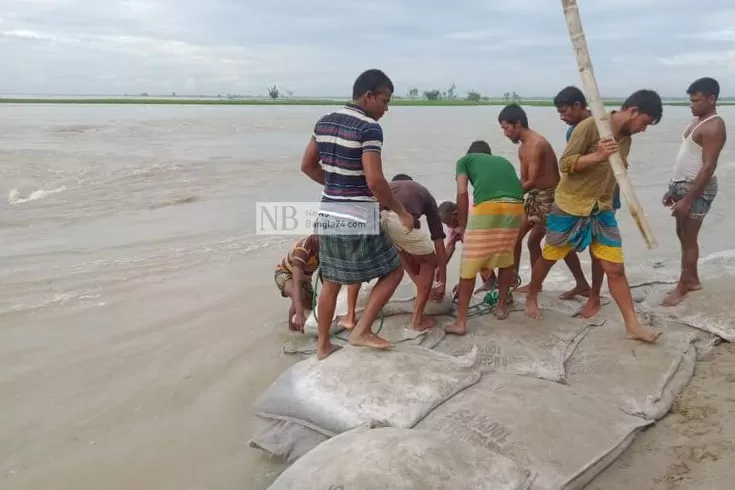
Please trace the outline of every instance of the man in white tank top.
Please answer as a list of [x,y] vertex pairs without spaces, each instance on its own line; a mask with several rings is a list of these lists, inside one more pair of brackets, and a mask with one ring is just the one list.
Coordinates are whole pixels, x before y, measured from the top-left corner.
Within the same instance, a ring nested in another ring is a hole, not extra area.
[[663,306],[674,306],[682,302],[688,293],[702,288],[697,269],[699,255],[698,236],[704,218],[709,211],[718,190],[717,180],[715,172],[719,156],[726,141],[726,129],[724,121],[717,113],[716,104],[720,89],[718,82],[711,78],[702,78],[692,83],[687,90],[690,99],[691,110],[696,119],[685,129],[682,138],[682,144],[676,160],[674,175],[663,198],[663,205],[672,208],[672,214],[676,219],[676,229],[682,250],[682,268],[679,282],[674,290],[663,301]]

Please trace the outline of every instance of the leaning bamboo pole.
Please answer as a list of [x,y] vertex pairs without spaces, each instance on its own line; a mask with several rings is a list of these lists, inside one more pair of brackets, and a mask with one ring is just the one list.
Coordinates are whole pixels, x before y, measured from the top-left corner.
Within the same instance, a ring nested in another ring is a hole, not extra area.
[[[584,89],[601,138],[613,138],[608,116],[605,110],[603,102],[600,97],[579,12],[578,0],[562,0],[563,9],[571,40],[575,53]],[[657,248],[657,241],[642,209],[626,171],[621,155],[616,152],[609,159],[616,180],[620,189],[621,194],[625,199],[632,216],[644,238],[649,249]]]

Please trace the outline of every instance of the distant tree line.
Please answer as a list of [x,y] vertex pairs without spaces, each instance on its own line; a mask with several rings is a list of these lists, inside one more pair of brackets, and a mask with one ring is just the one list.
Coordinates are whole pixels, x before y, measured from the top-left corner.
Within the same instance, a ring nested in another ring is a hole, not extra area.
[[[424,99],[432,101],[441,100],[457,100],[458,98],[456,94],[456,86],[453,82],[447,90],[432,89],[421,92],[421,95]],[[522,99],[515,91],[503,93],[503,100],[507,103],[521,103]],[[464,100],[472,101],[489,100],[489,98],[474,90],[469,90]],[[408,97],[412,99],[417,99],[420,95],[419,88],[413,87],[408,90]]]

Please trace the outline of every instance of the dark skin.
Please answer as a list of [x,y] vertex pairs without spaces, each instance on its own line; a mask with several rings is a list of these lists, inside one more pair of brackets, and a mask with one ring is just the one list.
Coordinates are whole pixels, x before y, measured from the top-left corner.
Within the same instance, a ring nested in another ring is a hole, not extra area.
[[312,309],[313,300],[312,296],[306,294],[301,286],[302,282],[310,280],[304,274],[303,270],[297,266],[292,266],[292,279],[287,280],[284,285],[284,294],[291,299],[292,304],[289,310],[289,330],[303,332],[306,319],[305,311]]
[[[698,273],[697,265],[699,256],[698,236],[702,225],[702,220],[690,218],[689,213],[695,200],[700,197],[715,173],[719,157],[727,139],[726,127],[722,118],[714,118],[698,127],[692,135],[692,140],[702,148],[702,167],[687,195],[676,203],[667,191],[663,198],[663,205],[672,209],[672,214],[676,221],[676,231],[682,248],[681,273],[677,286],[662,302],[662,306],[674,306],[680,304],[686,297],[688,293],[702,288]],[[694,93],[690,95],[690,105],[692,113],[699,122],[717,113],[715,96],[710,94]],[[689,136],[691,129],[685,136]]]
[[[624,264],[611,262],[595,258],[608,278],[608,285],[610,292],[617,304],[623,317],[627,338],[648,342],[655,342],[662,333],[644,328],[638,320],[624,268]],[[635,106],[627,109],[618,111],[612,114],[610,122],[614,137],[618,139],[623,136],[636,134],[644,131],[654,121],[651,116],[640,111]],[[538,305],[538,295],[541,285],[555,263],[542,257],[534,265],[530,287],[526,302],[526,313],[528,317],[539,320],[542,318]],[[618,151],[617,144],[614,139],[604,139],[599,141],[596,152],[580,156],[576,168],[577,173],[596,165],[606,164],[610,156]]]
[[[511,124],[503,120],[500,124],[506,137],[516,144],[520,143],[518,153],[521,170],[521,177],[524,193],[537,189],[547,189],[556,188],[560,179],[557,157],[553,148],[546,138],[529,128],[523,128],[520,123]],[[523,239],[530,233],[527,243],[532,266],[541,255],[541,242],[546,233],[545,223],[532,219],[528,216],[524,216],[524,220],[520,230],[515,251],[515,271],[517,276],[519,270]],[[570,254],[565,260],[576,281],[576,285],[574,289],[562,295],[562,299],[570,299],[578,295],[588,296],[590,288],[583,273],[578,257]],[[518,293],[528,293],[528,285],[518,289]]]
[[[354,346],[387,349],[392,348],[392,344],[372,332],[371,327],[377,315],[393,294],[401,281],[404,272],[402,267],[398,267],[379,280],[371,292],[367,305],[357,324],[350,334],[349,343]],[[375,152],[363,152],[362,164],[368,186],[371,192],[380,203],[397,214],[406,231],[413,229],[414,219],[395,198],[388,182],[383,173],[381,153]],[[342,285],[325,280],[318,301],[318,326],[317,359],[322,360],[339,349],[330,342],[329,332],[335,312],[337,299]],[[377,121],[386,113],[392,94],[388,89],[374,91],[369,91],[352,102],[364,110],[367,115]],[[302,158],[301,171],[318,184],[325,185],[324,174],[321,166],[318,147],[314,140],[310,140]]]

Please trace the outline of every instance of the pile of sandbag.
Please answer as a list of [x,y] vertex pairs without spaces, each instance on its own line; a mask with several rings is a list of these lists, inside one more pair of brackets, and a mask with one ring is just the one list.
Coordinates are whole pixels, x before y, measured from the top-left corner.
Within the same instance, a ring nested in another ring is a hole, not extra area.
[[324,439],[309,433],[313,431],[328,438],[366,424],[377,424],[400,428],[410,428],[437,406],[461,390],[477,382],[481,376],[473,367],[476,361],[476,352],[457,358],[420,347],[400,345],[388,351],[346,347],[319,362],[315,357],[301,361],[282,374],[255,403],[255,416],[271,423],[250,441],[252,446],[275,450],[274,454],[294,459],[303,452],[304,444]]
[[[399,315],[407,315],[413,312],[415,298],[392,298],[384,307],[382,310],[383,317],[389,317]],[[347,314],[347,288],[343,287],[338,295],[334,315],[331,326],[330,334],[334,335],[341,332],[345,329],[339,325],[338,318]],[[430,316],[449,314],[452,309],[452,299],[450,295],[446,295],[442,301],[429,301],[426,306],[424,313]],[[359,292],[355,310],[357,317],[365,308],[370,294],[377,281],[376,279],[370,282],[362,284]],[[317,314],[312,310],[305,323],[304,333],[308,336],[316,337],[318,328]]]
[[537,474],[532,488],[539,490],[578,489],[583,487],[620,455],[632,441],[639,430],[651,422],[628,415],[600,399],[586,395],[568,386],[524,376],[510,375],[485,375],[481,381],[456,395],[433,411],[417,425],[416,429],[449,435],[475,444],[503,455]]
[[573,318],[569,315],[553,311],[545,311],[543,322],[529,319],[522,313],[512,313],[510,317],[503,321],[496,321],[493,316],[480,316],[468,319],[468,333],[463,336],[448,336],[436,346],[436,350],[453,355],[465,354],[475,346],[479,352],[478,369],[483,373],[497,373],[526,375],[557,382],[564,382],[565,376],[564,364],[591,328],[590,322]]
[[302,458],[289,468],[270,486],[268,490],[384,490],[389,489],[414,490],[529,490],[533,477],[532,473],[506,458],[480,446],[434,432],[393,428],[358,428],[342,434],[322,444]]
[[[269,489],[355,489],[411,488],[581,490],[621,454],[641,430],[667,414],[677,396],[691,380],[696,363],[720,338],[735,332],[726,304],[735,290],[735,281],[712,279],[706,283],[707,290],[691,294],[687,301],[675,309],[663,309],[657,305],[672,285],[654,281],[632,287],[641,323],[664,332],[656,345],[627,340],[618,308],[607,300],[592,321],[572,317],[582,303],[557,300],[558,293],[541,294],[542,321],[529,320],[521,311],[525,298],[519,297],[508,320],[499,321],[489,314],[471,318],[467,336],[434,336],[435,343],[422,344],[428,334],[384,351],[346,347],[320,362],[312,358],[299,362],[279,377],[256,403],[255,411],[262,427],[249,443],[292,464]],[[387,338],[400,339],[402,323],[384,327]]]
[[[453,320],[447,316],[453,309],[452,296],[446,295],[441,301],[430,300],[427,304],[424,313],[430,316],[435,316],[437,323],[435,327],[421,332],[416,331],[410,328],[410,322],[416,298],[393,298],[384,307],[373,324],[372,330],[391,343],[396,344],[419,345],[431,350],[445,338],[444,328]],[[318,324],[317,319],[318,312],[312,311],[305,322],[304,335],[292,335],[283,345],[282,352],[286,354],[301,354],[310,355],[316,353]],[[330,332],[331,341],[337,346],[347,346],[349,339],[349,331],[339,324],[339,318],[347,313],[347,288],[342,288],[338,297],[334,316],[331,323]],[[358,318],[366,306],[368,298],[376,281],[361,285],[356,308],[356,314]]]

